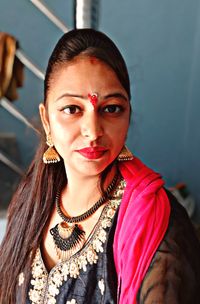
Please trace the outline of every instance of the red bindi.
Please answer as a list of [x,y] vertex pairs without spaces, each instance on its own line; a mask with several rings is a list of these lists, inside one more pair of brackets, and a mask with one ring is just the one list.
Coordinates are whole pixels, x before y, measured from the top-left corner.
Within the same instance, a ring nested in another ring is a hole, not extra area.
[[97,106],[96,105],[98,101],[98,97],[97,93],[91,93],[93,94],[88,93],[88,96],[89,100],[93,106]]
[[98,61],[96,57],[90,57],[90,60],[91,64],[96,64]]

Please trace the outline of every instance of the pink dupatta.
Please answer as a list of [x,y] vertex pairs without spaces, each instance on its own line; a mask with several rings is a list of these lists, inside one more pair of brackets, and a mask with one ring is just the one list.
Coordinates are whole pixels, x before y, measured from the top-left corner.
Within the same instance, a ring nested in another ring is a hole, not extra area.
[[138,159],[134,157],[133,161],[127,161],[119,164],[120,171],[127,184],[120,207],[114,241],[114,254],[115,264],[118,276],[119,300],[119,304],[135,304],[137,293],[150,264],[154,254],[163,238],[168,226],[170,213],[170,206],[167,195],[163,187],[164,183],[160,175],[156,173],[147,167]]

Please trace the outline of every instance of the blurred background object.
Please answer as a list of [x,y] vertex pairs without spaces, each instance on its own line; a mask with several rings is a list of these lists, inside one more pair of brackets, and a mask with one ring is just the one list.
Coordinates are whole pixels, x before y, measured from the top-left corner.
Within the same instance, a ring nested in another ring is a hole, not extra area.
[[194,198],[191,194],[186,184],[184,183],[179,183],[174,186],[175,187],[170,187],[169,189],[181,204],[186,210],[190,218],[194,215],[195,207],[195,202]]
[[[5,97],[6,102],[12,102],[18,99],[19,95],[17,89],[22,87],[24,82],[24,66],[22,62],[18,59],[16,55],[16,51],[19,47],[19,44],[15,38],[9,34],[4,32],[0,32],[0,96],[1,104],[2,106],[2,101]],[[23,171],[17,164],[20,160],[19,152],[16,139],[15,133],[10,133],[0,132],[0,194],[1,192],[0,201],[0,210],[5,210],[11,198],[11,196],[19,181],[19,180],[23,173]]]
[[15,101],[18,97],[17,88],[23,86],[24,78],[23,63],[17,58],[16,54],[16,50],[18,47],[18,43],[15,38],[7,33],[1,32],[0,33],[0,98],[5,97],[11,101]]
[[99,22],[100,6],[99,0],[75,0],[74,3],[74,28],[91,28],[98,29]]

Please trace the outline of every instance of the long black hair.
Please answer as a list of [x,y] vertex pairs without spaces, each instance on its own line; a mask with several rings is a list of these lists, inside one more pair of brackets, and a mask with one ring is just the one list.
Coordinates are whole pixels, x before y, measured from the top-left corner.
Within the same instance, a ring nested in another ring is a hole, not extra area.
[[[0,247],[0,303],[12,304],[16,303],[16,292],[19,288],[18,283],[18,276],[23,271],[25,278],[22,291],[23,293],[21,303],[25,303],[26,296],[30,274],[31,264],[36,251],[42,239],[42,233],[52,210],[57,189],[54,185],[67,182],[63,159],[59,163],[48,165],[44,164],[42,160],[43,153],[47,148],[45,143],[44,136],[42,136],[40,145],[36,153],[35,157],[12,199],[8,212],[8,222],[5,236]],[[80,55],[96,57],[111,67],[130,98],[130,86],[128,72],[123,58],[113,41],[104,34],[98,31],[91,29],[81,29],[68,32],[63,35],[56,45],[49,60],[46,72],[44,84],[44,103],[46,104],[47,97],[53,81],[53,77],[54,71],[62,65],[72,61],[76,56]]]

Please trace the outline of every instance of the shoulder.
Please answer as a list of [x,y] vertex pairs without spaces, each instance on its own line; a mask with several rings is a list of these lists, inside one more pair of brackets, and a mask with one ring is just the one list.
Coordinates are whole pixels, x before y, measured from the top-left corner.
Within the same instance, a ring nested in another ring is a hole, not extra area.
[[165,238],[167,240],[175,239],[179,245],[180,246],[184,246],[187,244],[191,244],[192,248],[186,248],[186,252],[190,251],[191,252],[195,246],[198,251],[200,250],[200,245],[196,232],[192,223],[185,209],[176,199],[170,192],[166,190],[170,203],[171,207],[171,211],[169,225],[168,229],[166,233]]
[[166,244],[174,244],[173,249],[174,247],[174,253],[179,254],[186,259],[189,264],[193,267],[198,267],[198,271],[200,272],[200,243],[197,237],[197,235],[193,225],[185,209],[176,199],[169,191],[166,191],[169,198],[170,203],[171,207],[171,211],[169,225],[164,238],[159,248],[159,250]]
[[170,192],[166,191],[171,205],[171,210],[168,228],[163,239],[154,256],[147,272],[145,276],[138,295],[139,303],[153,303],[155,300],[163,303],[199,303],[200,293],[200,245],[193,226],[184,208],[181,206]]

